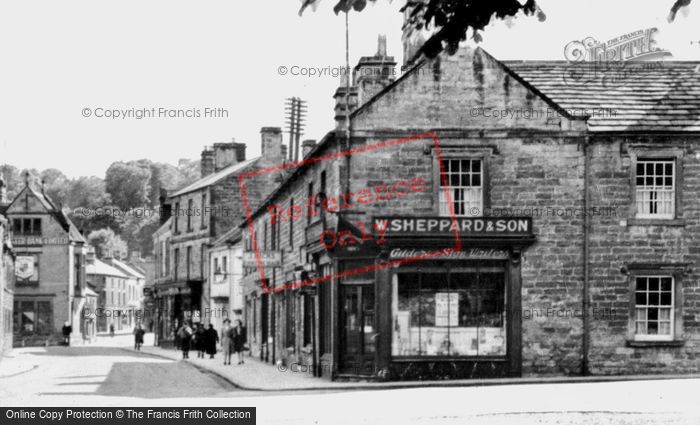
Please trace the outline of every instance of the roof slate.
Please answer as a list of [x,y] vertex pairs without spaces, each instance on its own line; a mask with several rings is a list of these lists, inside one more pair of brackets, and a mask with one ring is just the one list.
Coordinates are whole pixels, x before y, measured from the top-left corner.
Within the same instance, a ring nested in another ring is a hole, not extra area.
[[588,123],[591,132],[621,131],[700,131],[700,62],[665,61],[661,62],[627,62],[611,64],[582,63],[572,64],[562,61],[500,61],[508,68],[565,109],[579,115],[587,112],[590,116]]

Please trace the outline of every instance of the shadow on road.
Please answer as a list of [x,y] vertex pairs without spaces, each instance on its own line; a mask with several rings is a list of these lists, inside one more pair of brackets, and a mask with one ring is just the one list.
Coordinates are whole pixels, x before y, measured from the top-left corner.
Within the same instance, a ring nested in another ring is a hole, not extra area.
[[138,357],[142,354],[136,352],[113,347],[66,347],[47,347],[40,351],[28,351],[27,354],[39,356],[67,356],[71,357],[90,356],[109,356],[132,357]]
[[123,396],[147,398],[192,397],[201,397],[222,395],[236,389],[233,386],[222,380],[207,374],[202,373],[190,365],[182,362],[162,363],[149,363],[130,362],[126,363],[114,363],[107,377],[97,390],[95,395],[114,396]]

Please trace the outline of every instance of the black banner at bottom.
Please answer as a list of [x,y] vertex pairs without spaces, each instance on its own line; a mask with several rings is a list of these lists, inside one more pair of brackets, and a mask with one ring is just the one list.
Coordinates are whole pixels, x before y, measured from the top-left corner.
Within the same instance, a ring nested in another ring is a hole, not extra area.
[[43,407],[13,408],[1,407],[0,412],[0,422],[4,424],[75,424],[96,423],[105,424],[132,423],[136,421],[179,423],[196,424],[198,420],[208,423],[219,420],[238,425],[256,425],[256,407],[132,407],[112,408],[90,407]]

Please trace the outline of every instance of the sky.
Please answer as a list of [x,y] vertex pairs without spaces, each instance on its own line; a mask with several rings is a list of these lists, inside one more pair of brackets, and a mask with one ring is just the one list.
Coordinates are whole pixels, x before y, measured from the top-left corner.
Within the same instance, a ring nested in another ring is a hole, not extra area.
[[[179,0],[27,0],[0,3],[0,164],[9,163],[19,168],[58,168],[70,177],[93,175],[101,177],[112,162],[145,158],[174,164],[181,158],[198,158],[204,146],[233,140],[246,143],[248,158],[260,154],[260,127],[284,125],[284,99],[295,95],[308,101],[307,127],[303,138],[319,139],[334,127],[332,96],[340,81],[331,74],[345,65],[345,38],[344,15],[336,16],[331,9],[336,0],[322,0],[317,10],[298,15],[301,0],[207,0],[198,2]],[[537,0],[547,16],[545,23],[523,15],[511,22],[494,22],[487,28],[480,45],[498,59],[564,60],[563,48],[568,42],[591,37],[602,42],[640,29],[657,27],[656,44],[672,53],[674,60],[700,60],[700,3],[690,5],[670,24],[665,20],[674,0]],[[361,13],[350,14],[350,66],[362,56],[375,54],[378,34],[387,34],[389,52],[401,65],[401,0],[378,0]],[[155,112],[155,117],[135,119],[142,111]],[[111,110],[124,111],[131,116],[109,117]],[[299,75],[324,68],[325,75]],[[169,117],[173,110],[191,116]]]

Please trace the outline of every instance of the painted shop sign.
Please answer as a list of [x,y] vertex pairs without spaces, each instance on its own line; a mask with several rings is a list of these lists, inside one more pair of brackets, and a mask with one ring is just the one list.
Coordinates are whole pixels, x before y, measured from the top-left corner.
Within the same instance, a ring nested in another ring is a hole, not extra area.
[[[259,251],[261,261],[263,267],[281,267],[282,263],[281,255],[281,251]],[[243,267],[257,267],[258,265],[256,254],[253,250],[248,252],[243,252]]]
[[[437,257],[439,259],[472,260],[485,259],[504,260],[509,258],[509,254],[508,250],[502,249],[480,248],[467,248],[462,250],[446,249],[444,254]],[[390,251],[390,259],[399,259],[423,257],[434,251],[433,249],[396,248]]]
[[407,236],[434,235],[449,236],[457,232],[463,236],[499,235],[508,236],[524,236],[532,234],[532,219],[528,217],[491,218],[487,217],[474,218],[454,217],[374,217],[373,226],[383,236]]
[[65,245],[69,243],[68,238],[56,238],[34,237],[12,237],[12,244],[17,246],[24,245]]

